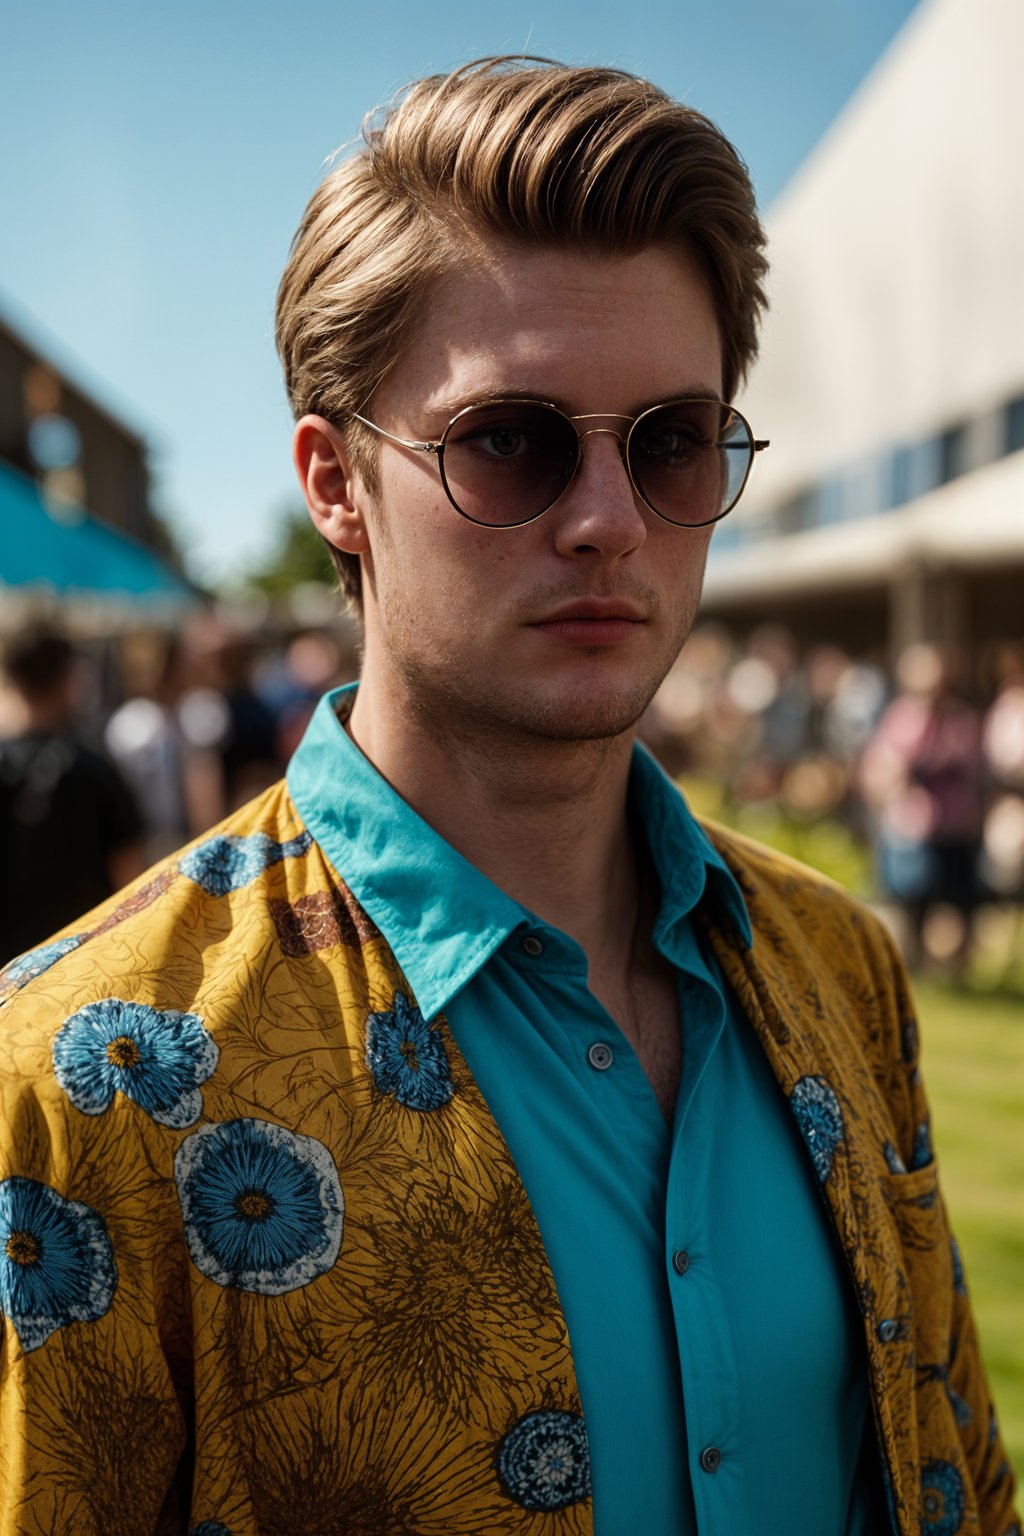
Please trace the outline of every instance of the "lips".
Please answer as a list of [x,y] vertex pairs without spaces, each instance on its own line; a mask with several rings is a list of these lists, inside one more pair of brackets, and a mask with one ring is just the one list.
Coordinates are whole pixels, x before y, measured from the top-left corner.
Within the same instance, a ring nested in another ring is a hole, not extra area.
[[547,624],[578,620],[598,622],[621,620],[633,623],[643,623],[643,616],[636,608],[620,599],[586,598],[564,605],[535,623]]
[[630,604],[618,599],[602,599],[592,598],[579,600],[564,605],[542,619],[534,621],[529,627],[548,637],[571,645],[589,647],[619,644],[639,632],[645,622],[643,615]]

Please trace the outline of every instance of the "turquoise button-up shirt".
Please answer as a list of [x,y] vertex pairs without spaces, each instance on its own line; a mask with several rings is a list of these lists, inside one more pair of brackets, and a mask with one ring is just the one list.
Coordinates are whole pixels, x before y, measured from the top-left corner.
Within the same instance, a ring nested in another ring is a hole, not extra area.
[[807,1151],[758,1043],[690,918],[701,902],[711,902],[746,946],[752,938],[741,890],[670,781],[642,746],[635,747],[629,793],[662,887],[654,943],[677,970],[684,1066],[673,1125],[667,1125],[637,1057],[616,1023],[588,989],[586,955],[576,943],[508,897],[423,821],[361,754],[336,718],[345,689],[324,698],[288,770],[289,788],[304,820],[333,866],[383,932],[428,1019],[442,1011],[507,1142],[536,1215],[566,1320],[589,1438],[596,1536],[678,1533],[682,1536],[868,1536],[871,1526],[860,1454],[868,1425],[866,1369],[850,1287]]

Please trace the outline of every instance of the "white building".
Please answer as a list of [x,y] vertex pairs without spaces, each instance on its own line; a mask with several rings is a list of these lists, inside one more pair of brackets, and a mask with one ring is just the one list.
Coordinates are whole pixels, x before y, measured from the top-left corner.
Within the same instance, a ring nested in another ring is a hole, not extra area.
[[1024,3],[1020,0],[925,0],[770,212],[771,304],[759,362],[741,404],[758,437],[771,438],[741,505],[715,536],[704,610],[742,622],[779,619],[808,637],[899,648],[914,638],[957,641],[973,649],[995,639],[1024,639]]

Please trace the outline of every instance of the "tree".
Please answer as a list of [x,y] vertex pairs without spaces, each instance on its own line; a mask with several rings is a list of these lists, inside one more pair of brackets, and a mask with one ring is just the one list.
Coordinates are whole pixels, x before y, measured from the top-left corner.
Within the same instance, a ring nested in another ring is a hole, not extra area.
[[299,585],[311,582],[335,585],[335,574],[326,545],[314,527],[305,509],[288,508],[280,518],[275,541],[270,554],[242,575],[244,585],[257,588],[271,597],[285,596]]

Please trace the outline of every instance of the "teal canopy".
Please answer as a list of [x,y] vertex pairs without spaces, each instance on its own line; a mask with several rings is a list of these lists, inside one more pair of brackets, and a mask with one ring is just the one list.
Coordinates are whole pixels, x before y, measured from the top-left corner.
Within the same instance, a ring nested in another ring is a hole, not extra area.
[[197,595],[187,582],[141,543],[72,508],[74,521],[58,520],[48,512],[41,488],[31,477],[0,463],[0,587],[40,587],[64,596],[104,596],[175,603],[195,602]]

